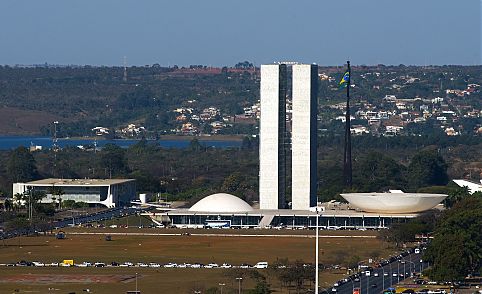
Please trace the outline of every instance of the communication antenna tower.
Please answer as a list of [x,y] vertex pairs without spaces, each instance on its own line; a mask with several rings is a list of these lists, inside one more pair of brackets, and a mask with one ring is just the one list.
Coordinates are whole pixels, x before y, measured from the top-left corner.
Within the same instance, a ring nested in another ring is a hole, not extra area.
[[123,61],[124,68],[123,79],[124,82],[127,82],[127,58],[128,57],[124,56]]

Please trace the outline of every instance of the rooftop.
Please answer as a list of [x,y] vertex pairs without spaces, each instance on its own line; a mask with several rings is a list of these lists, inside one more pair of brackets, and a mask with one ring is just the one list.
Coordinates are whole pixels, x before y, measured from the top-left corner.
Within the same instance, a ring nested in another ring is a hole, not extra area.
[[96,186],[102,186],[118,184],[134,181],[134,179],[64,179],[49,178],[40,180],[28,182],[25,184],[38,185],[48,185],[53,186],[51,185],[64,186],[81,186],[85,185]]
[[[226,215],[249,216],[262,216],[266,215],[283,216],[316,216],[316,212],[305,210],[293,210],[289,209],[267,210],[253,209],[252,211],[240,212],[207,212],[191,211],[188,209],[177,209],[165,213],[168,215]],[[327,209],[319,214],[323,217],[384,217],[407,218],[412,218],[420,215],[416,213],[378,213],[358,211],[353,209]]]

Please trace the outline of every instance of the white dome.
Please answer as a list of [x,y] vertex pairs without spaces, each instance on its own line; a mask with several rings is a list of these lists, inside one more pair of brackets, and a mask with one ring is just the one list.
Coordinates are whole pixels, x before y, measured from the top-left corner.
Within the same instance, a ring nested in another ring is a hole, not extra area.
[[252,211],[253,209],[248,203],[238,197],[230,194],[222,193],[218,193],[206,197],[200,200],[189,209],[189,211],[204,212],[241,212]]
[[424,211],[434,207],[445,199],[448,195],[440,194],[405,193],[349,193],[340,195],[344,198],[352,205],[359,208],[364,211],[368,212],[389,213],[414,213]]

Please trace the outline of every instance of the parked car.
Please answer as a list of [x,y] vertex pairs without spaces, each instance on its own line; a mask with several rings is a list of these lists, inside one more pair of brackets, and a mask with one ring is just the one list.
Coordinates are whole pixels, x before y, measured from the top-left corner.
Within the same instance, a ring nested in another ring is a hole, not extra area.
[[264,261],[263,261],[256,263],[254,266],[254,268],[260,269],[264,269],[268,268],[268,262]]

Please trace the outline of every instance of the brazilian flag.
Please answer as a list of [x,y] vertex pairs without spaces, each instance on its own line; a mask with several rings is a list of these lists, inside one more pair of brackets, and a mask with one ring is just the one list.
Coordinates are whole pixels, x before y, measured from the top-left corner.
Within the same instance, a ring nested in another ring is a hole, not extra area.
[[349,71],[346,71],[343,76],[339,83],[339,88],[341,89],[346,88],[350,79],[350,75]]

